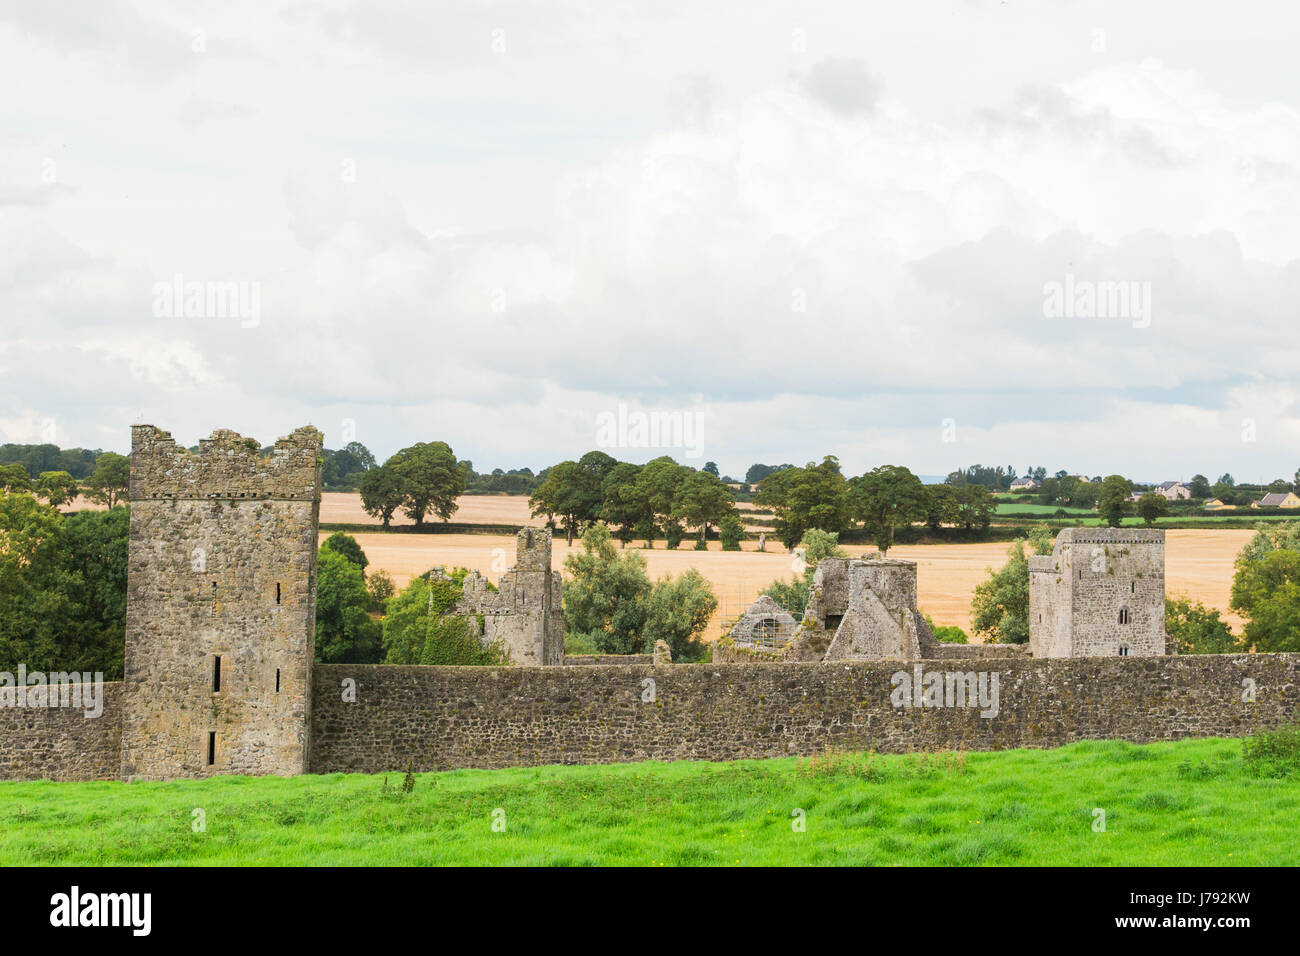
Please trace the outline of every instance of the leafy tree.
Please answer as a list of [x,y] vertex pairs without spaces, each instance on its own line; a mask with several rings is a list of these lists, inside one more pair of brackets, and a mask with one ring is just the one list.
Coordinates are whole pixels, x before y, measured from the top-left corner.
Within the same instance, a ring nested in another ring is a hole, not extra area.
[[675,578],[666,576],[655,583],[647,596],[643,644],[649,650],[657,640],[663,640],[669,645],[674,662],[694,661],[703,658],[704,647],[699,638],[718,606],[718,601],[706,579],[696,569],[692,568]]
[[594,522],[584,530],[582,537],[583,551],[570,553],[563,564],[568,577],[564,582],[564,612],[566,633],[593,635],[601,653],[624,654],[637,653],[641,648],[647,600],[651,587],[645,568],[645,558],[636,551],[621,552],[613,546],[607,526]]
[[63,527],[62,518],[56,510],[23,493],[0,492],[0,669],[14,671],[20,662],[32,669],[61,669],[58,665],[73,663],[65,648],[64,631],[73,610],[68,595],[67,573],[60,565],[60,549]]
[[10,464],[0,465],[0,492],[28,492],[32,490],[32,484],[27,471],[21,464]]
[[996,503],[992,494],[987,487],[980,485],[966,485],[957,487],[954,492],[955,514],[955,522],[966,530],[987,528],[996,509]]
[[605,452],[591,451],[577,461],[564,461],[550,469],[545,479],[528,499],[532,516],[545,515],[549,524],[558,516],[569,544],[584,525],[600,518],[605,499],[605,480],[619,463]]
[[735,511],[735,501],[729,490],[716,475],[703,471],[691,471],[684,479],[679,487],[672,513],[690,526],[699,527],[699,542],[705,545],[710,527],[720,523],[723,519]]
[[924,486],[910,470],[903,466],[883,465],[849,482],[849,490],[853,517],[862,521],[883,555],[892,546],[897,529],[908,527],[914,521],[926,519],[928,501]]
[[385,663],[404,665],[499,665],[507,662],[507,656],[502,648],[484,644],[479,623],[476,618],[452,613],[460,595],[465,569],[457,569],[448,579],[430,575],[414,578],[403,591],[390,600],[382,624]]
[[1098,501],[1098,508],[1103,518],[1110,527],[1118,527],[1122,525],[1123,519],[1129,512],[1129,504],[1128,499],[1132,493],[1132,483],[1121,475],[1112,475],[1105,478],[1101,484],[1101,492]]
[[1249,618],[1244,629],[1244,644],[1262,652],[1287,652],[1300,651],[1300,551],[1284,548],[1276,548],[1244,564],[1239,561],[1232,589],[1230,607]]
[[719,526],[719,535],[723,551],[740,551],[744,532],[744,524],[737,512],[733,510],[723,518]]
[[1183,599],[1166,598],[1165,632],[1173,639],[1178,654],[1236,653],[1243,649],[1226,622],[1221,620],[1219,611],[1208,609],[1201,603]]
[[364,572],[369,563],[368,558],[355,538],[343,532],[334,532],[320,547],[328,548],[353,563]]
[[366,472],[376,466],[373,454],[360,442],[352,441],[339,450],[322,449],[322,486],[327,490],[349,491],[357,489],[360,480]]
[[[1017,541],[1008,549],[1008,562],[998,572],[988,568],[989,579],[977,586],[972,603],[972,622],[975,632],[983,635],[992,643],[1010,644],[1027,642],[1029,638],[1029,565],[1024,542]],[[1052,534],[1045,526],[1037,526],[1030,534],[1029,547],[1033,554],[1050,554],[1052,550]]]
[[756,485],[772,473],[782,470],[794,467],[790,464],[776,465],[768,465],[755,463],[749,467],[745,475],[744,482],[749,485]]
[[318,551],[317,572],[315,660],[320,663],[372,664],[383,660],[381,625],[370,618],[368,611],[371,601],[361,568],[346,557],[329,548],[323,547]]
[[1211,488],[1207,478],[1204,475],[1198,474],[1193,476],[1188,485],[1189,490],[1193,498],[1204,499],[1211,497]]
[[603,477],[601,489],[602,503],[598,517],[609,524],[624,547],[635,537],[637,524],[646,517],[646,504],[638,497],[636,483],[641,467],[628,463],[618,463]]
[[719,468],[715,461],[707,461],[701,470],[706,473],[718,478],[720,475]]
[[86,483],[89,497],[97,502],[104,503],[111,509],[128,493],[130,478],[130,459],[126,456],[111,452],[104,452],[96,459],[95,468]]
[[1218,480],[1218,484],[1221,484],[1231,488],[1235,486],[1235,480],[1230,473],[1224,473]]
[[382,613],[386,609],[388,601],[396,594],[396,588],[393,579],[385,569],[379,568],[366,576],[366,584],[371,600],[371,606]]
[[423,526],[424,517],[431,512],[447,522],[457,509],[457,499],[465,490],[467,469],[458,462],[450,446],[443,442],[419,443],[401,450],[386,462],[384,468],[391,467],[399,479],[404,497],[403,508],[418,528]]
[[937,530],[944,524],[952,524],[957,522],[959,516],[956,493],[953,486],[946,484],[925,486],[925,522],[930,529]]
[[679,505],[682,486],[693,470],[677,463],[670,456],[662,456],[647,463],[638,474],[635,496],[643,505],[645,512],[641,527],[653,527],[663,530],[668,548],[675,549],[683,537]]
[[44,498],[50,506],[58,508],[70,503],[76,498],[79,490],[76,480],[66,471],[47,471],[41,473],[36,483],[35,491],[38,497]]
[[1143,520],[1147,526],[1153,526],[1158,518],[1168,513],[1168,501],[1163,495],[1153,492],[1148,492],[1140,496],[1136,504],[1137,513]]
[[370,516],[381,518],[384,528],[388,530],[393,515],[402,505],[405,500],[402,480],[394,468],[386,464],[367,471],[360,481],[358,486],[363,508]]
[[848,484],[840,470],[838,459],[827,455],[820,464],[808,463],[804,468],[784,468],[773,472],[760,482],[755,502],[772,509],[775,515],[774,531],[786,547],[793,547],[810,528],[837,533],[847,527],[851,519],[851,508]]

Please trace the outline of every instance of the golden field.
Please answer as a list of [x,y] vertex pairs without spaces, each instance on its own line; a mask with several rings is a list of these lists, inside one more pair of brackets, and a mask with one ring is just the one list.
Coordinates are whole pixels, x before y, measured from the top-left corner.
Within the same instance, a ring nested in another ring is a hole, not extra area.
[[[757,553],[755,541],[745,541],[741,552],[721,552],[719,543],[711,540],[708,553],[695,551],[689,539],[676,551],[666,551],[661,540],[653,550],[637,549],[646,558],[648,574],[654,578],[696,567],[712,584],[721,606],[705,634],[710,641],[718,636],[722,618],[733,618],[774,579],[793,575],[793,556],[784,552],[779,542],[769,536],[767,552]],[[514,561],[514,539],[512,535],[448,534],[421,535],[362,533],[355,535],[373,566],[389,571],[399,587],[434,566],[461,566],[479,570],[495,582]],[[976,585],[986,578],[988,568],[1004,564],[1009,542],[896,546],[889,556],[918,562],[918,603],[939,625],[957,625],[970,631],[970,604]],[[1187,596],[1219,611],[1239,631],[1243,621],[1227,611],[1235,556],[1254,533],[1248,530],[1173,530],[1167,530],[1166,586],[1169,596]],[[525,496],[464,496],[453,521],[472,523],[541,524],[530,517]],[[372,523],[355,494],[326,493],[322,499],[321,521],[332,523]],[[560,535],[553,546],[553,567],[560,571],[570,548]],[[845,549],[854,557],[875,549],[851,545]]]

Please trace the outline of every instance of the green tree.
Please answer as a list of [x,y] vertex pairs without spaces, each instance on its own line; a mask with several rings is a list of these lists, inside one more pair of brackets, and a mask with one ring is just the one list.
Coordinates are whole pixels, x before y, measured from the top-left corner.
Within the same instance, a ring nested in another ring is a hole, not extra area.
[[389,528],[392,517],[405,501],[403,480],[394,468],[386,464],[366,471],[359,481],[358,486],[363,508],[367,514],[381,519],[385,529]]
[[320,663],[343,663],[366,664],[379,663],[382,659],[382,632],[380,624],[369,617],[370,595],[366,588],[362,569],[342,555],[323,546],[318,552],[317,571],[315,660]]
[[93,500],[106,504],[111,510],[128,493],[130,478],[130,459],[126,456],[111,452],[104,452],[96,460],[94,470],[86,482],[89,497]]
[[1219,611],[1208,609],[1201,603],[1184,599],[1166,598],[1165,632],[1173,639],[1178,655],[1236,653],[1243,649],[1226,622],[1221,620]]
[[1249,618],[1244,629],[1244,644],[1262,652],[1300,652],[1300,552],[1289,548],[1275,548],[1246,563],[1239,562],[1232,589],[1230,607]]
[[26,468],[20,464],[14,463],[0,465],[0,492],[6,493],[13,492],[31,492],[32,484]]
[[58,508],[70,503],[76,498],[79,490],[76,480],[66,471],[47,471],[41,473],[36,483],[35,492],[37,496],[46,500],[49,505]]
[[640,466],[622,462],[617,464],[606,473],[601,485],[601,505],[598,517],[609,524],[624,547],[635,537],[637,526],[645,516],[645,503],[638,498],[636,482],[640,471]]
[[1207,479],[1204,475],[1198,474],[1193,476],[1188,485],[1189,490],[1193,498],[1200,499],[1205,499],[1211,497],[1211,486]]
[[925,522],[930,529],[937,530],[944,524],[955,524],[959,517],[956,493],[953,486],[946,484],[925,486],[926,499]]
[[343,532],[334,532],[320,547],[329,549],[350,561],[364,572],[370,562],[355,537]]
[[432,512],[447,522],[457,509],[457,500],[466,488],[467,468],[458,462],[451,447],[443,442],[419,443],[401,450],[385,463],[385,467],[391,466],[400,480],[404,497],[403,508],[418,528],[423,526],[424,517]]
[[744,525],[738,513],[734,509],[723,518],[719,526],[719,535],[723,551],[740,551],[744,532]]
[[407,587],[390,600],[382,624],[385,663],[404,665],[463,665],[486,666],[508,663],[507,655],[501,647],[484,645],[479,621],[474,617],[452,613],[460,595],[465,569],[456,569],[448,579],[428,575],[413,579]]
[[987,528],[996,509],[996,502],[988,488],[983,485],[967,485],[956,487],[954,492],[955,506],[955,523],[967,531]]
[[905,466],[882,465],[848,483],[853,517],[862,521],[882,555],[892,546],[897,529],[909,527],[912,522],[926,520],[928,500],[925,489],[920,480]]
[[[972,603],[972,622],[975,633],[984,635],[990,643],[1015,644],[1028,642],[1030,629],[1029,608],[1029,564],[1025,548],[1026,542],[1017,541],[1008,549],[1008,562],[999,570],[988,569],[989,578],[977,586]],[[1036,526],[1031,532],[1028,543],[1030,551],[1035,554],[1050,554],[1052,550],[1052,534],[1045,526]]]
[[676,501],[673,508],[673,515],[683,520],[688,527],[693,526],[699,528],[699,543],[705,545],[709,529],[735,511],[735,501],[730,491],[715,475],[702,471],[691,471],[684,478],[679,487]]
[[1112,527],[1121,527],[1124,518],[1129,512],[1129,498],[1132,493],[1132,483],[1121,475],[1109,475],[1102,481],[1098,503],[1098,510],[1107,524]]
[[675,578],[666,576],[655,583],[647,596],[643,646],[649,651],[657,640],[664,640],[670,648],[674,662],[687,662],[702,659],[704,650],[700,637],[718,606],[718,601],[706,579],[696,569],[692,568]]
[[366,586],[371,599],[371,607],[382,613],[386,610],[388,601],[396,594],[395,584],[390,574],[385,569],[379,568],[366,576]]
[[70,582],[60,560],[63,520],[56,510],[23,493],[0,492],[0,670],[14,671],[23,662],[32,670],[60,669],[73,663],[67,651],[64,635],[73,610],[68,593]]
[[1148,492],[1140,496],[1136,504],[1136,512],[1148,526],[1153,526],[1159,517],[1164,516],[1168,511],[1168,501],[1163,495],[1153,492]]
[[847,527],[851,519],[851,508],[848,484],[840,470],[838,459],[827,455],[820,464],[808,463],[804,468],[785,468],[772,472],[760,482],[755,500],[759,505],[772,508],[775,516],[774,530],[779,539],[789,548],[801,540],[805,531],[815,529],[838,533]]
[[621,552],[613,546],[607,526],[594,522],[583,531],[582,551],[570,553],[563,564],[568,577],[563,582],[565,627],[567,633],[592,635],[601,653],[625,654],[636,653],[641,649],[647,601],[651,586],[647,575],[644,556],[635,551]]

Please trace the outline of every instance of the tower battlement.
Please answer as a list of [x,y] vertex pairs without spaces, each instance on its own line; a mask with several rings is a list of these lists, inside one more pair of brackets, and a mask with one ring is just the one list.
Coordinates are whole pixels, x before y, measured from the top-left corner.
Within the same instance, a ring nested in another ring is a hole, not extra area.
[[169,433],[150,425],[133,425],[130,497],[132,501],[151,499],[247,499],[312,500],[319,496],[319,458],[324,437],[314,426],[304,426],[277,440],[270,455],[262,457],[258,441],[226,429],[215,430],[209,438],[200,440],[198,452],[191,452],[177,444]]

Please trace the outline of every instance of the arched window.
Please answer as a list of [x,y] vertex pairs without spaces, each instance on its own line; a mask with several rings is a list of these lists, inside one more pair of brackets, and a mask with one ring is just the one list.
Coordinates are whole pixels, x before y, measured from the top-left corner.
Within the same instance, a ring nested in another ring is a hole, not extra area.
[[1119,613],[1119,624],[1126,625],[1130,623],[1130,616],[1128,608],[1122,608]]

